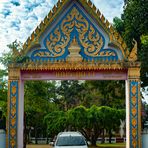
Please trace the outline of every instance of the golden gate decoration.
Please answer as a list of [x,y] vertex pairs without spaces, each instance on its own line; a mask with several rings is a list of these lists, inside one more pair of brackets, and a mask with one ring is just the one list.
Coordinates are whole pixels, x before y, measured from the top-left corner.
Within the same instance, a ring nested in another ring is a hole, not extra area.
[[59,0],[57,3],[45,18],[26,41],[23,46],[23,50],[19,52],[14,48],[14,60],[9,66],[9,79],[8,84],[9,88],[8,95],[8,109],[7,132],[7,139],[6,148],[23,148],[23,134],[24,100],[24,80],[74,80],[78,79],[89,80],[126,80],[126,133],[126,148],[141,148],[141,109],[140,86],[140,64],[137,60],[137,43],[134,39],[134,46],[130,53],[123,39],[90,0]]

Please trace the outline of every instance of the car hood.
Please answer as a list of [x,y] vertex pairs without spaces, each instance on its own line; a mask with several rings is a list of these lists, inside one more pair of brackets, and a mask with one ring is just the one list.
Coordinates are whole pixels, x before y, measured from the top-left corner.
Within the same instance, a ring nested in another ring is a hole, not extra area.
[[53,148],[89,148],[86,146],[56,146]]

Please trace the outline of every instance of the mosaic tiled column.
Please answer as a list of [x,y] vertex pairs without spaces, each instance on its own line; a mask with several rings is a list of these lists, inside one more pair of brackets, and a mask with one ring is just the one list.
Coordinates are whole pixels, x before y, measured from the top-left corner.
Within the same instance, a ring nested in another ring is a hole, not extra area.
[[19,93],[18,88],[18,80],[11,80],[13,81],[9,81],[9,88],[10,86],[9,91],[9,114],[8,119],[9,123],[8,128],[8,147],[11,148],[16,148],[17,146],[17,134],[18,118],[18,94],[19,96],[18,91]]
[[13,70],[9,70],[9,74],[8,87],[8,111],[7,128],[7,136],[6,147],[9,148],[17,148],[18,132],[18,111],[19,95],[19,90],[20,84],[19,86],[20,82],[20,73],[19,69],[11,69]]
[[128,105],[129,109],[128,107],[129,114],[127,115],[129,115],[128,119],[129,123],[129,130],[127,134],[129,140],[127,144],[127,148],[141,148],[141,105],[140,88],[140,78],[139,80],[140,74],[140,69],[138,68],[129,68],[128,73],[128,83],[127,83],[129,91],[128,96],[129,94],[128,99],[129,97]]

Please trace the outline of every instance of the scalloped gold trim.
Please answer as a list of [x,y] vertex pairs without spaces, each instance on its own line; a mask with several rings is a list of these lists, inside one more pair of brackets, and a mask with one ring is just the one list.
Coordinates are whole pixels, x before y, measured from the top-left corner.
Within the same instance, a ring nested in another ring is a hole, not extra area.
[[[120,61],[115,62],[117,61],[84,61],[83,62],[77,61],[57,61],[53,62],[49,61],[43,61],[45,62],[39,61],[34,62],[32,61],[28,61],[22,64],[16,64],[14,63],[9,65],[9,69],[17,69],[17,68],[21,70],[111,70],[109,69],[115,70],[128,69],[129,67],[128,73],[128,76],[132,76],[133,69],[136,72],[140,70],[140,68],[129,68],[133,66],[135,67],[139,67],[140,65],[140,63],[139,62],[135,63],[132,63]],[[134,78],[138,76],[134,74]],[[138,74],[139,77],[139,72]]]

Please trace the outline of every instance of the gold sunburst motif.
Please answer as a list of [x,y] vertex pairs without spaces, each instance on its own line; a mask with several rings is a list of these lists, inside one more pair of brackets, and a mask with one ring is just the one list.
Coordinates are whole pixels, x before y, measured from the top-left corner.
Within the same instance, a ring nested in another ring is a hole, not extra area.
[[136,137],[137,133],[137,132],[136,128],[133,128],[132,131],[132,136],[135,137]]
[[11,124],[13,127],[16,123],[16,117],[15,117],[11,119]]
[[13,116],[16,114],[16,108],[14,106],[11,110],[12,117]]
[[12,137],[14,137],[16,134],[16,129],[12,128],[10,132]]
[[12,94],[15,94],[16,92],[16,86],[12,86]]
[[137,112],[136,108],[134,107],[133,106],[132,111],[133,116],[135,116]]
[[11,143],[11,147],[14,148],[14,147],[16,144],[15,140],[13,138],[10,143]]
[[12,105],[15,105],[16,103],[16,96],[13,96],[12,99]]
[[132,121],[132,125],[135,126],[136,126],[137,122],[135,118],[133,118]]
[[136,96],[132,96],[132,104],[135,105],[136,105],[137,101],[137,100]]
[[136,139],[133,139],[132,142],[133,148],[136,148],[137,144],[137,143]]
[[134,96],[136,93],[136,86],[134,86],[136,85],[132,86],[132,92]]

